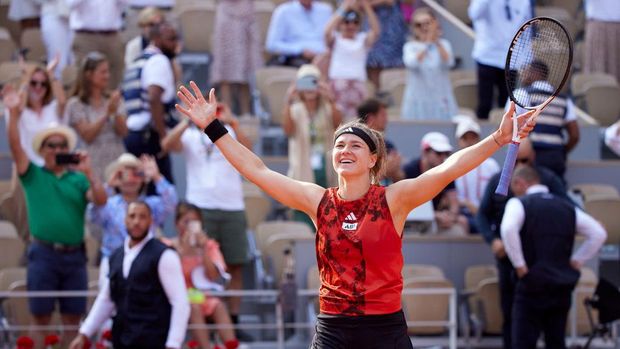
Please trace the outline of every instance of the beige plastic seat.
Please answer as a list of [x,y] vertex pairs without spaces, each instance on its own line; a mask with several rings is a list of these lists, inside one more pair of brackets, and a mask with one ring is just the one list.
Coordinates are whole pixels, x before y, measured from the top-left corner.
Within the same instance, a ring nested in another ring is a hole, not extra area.
[[286,93],[293,80],[287,76],[275,76],[271,77],[268,77],[265,82],[265,95],[268,108],[271,118],[271,122],[276,125],[281,125],[283,120],[283,109],[285,105],[285,99]]
[[577,22],[575,18],[567,9],[563,7],[553,6],[536,6],[535,9],[536,16],[542,16],[551,17],[557,20],[564,26],[566,30],[572,38],[575,38],[578,32],[578,27]]
[[576,184],[571,187],[571,191],[578,191],[582,196],[584,201],[596,199],[607,199],[620,198],[620,194],[618,190],[615,186],[607,184],[593,183],[582,183],[580,184]]
[[183,44],[184,50],[191,52],[211,52],[213,27],[215,18],[215,5],[208,2],[203,5],[196,6],[192,5],[184,6],[179,15],[180,26],[183,37]]
[[[7,298],[2,303],[2,308],[9,326],[14,325],[27,325],[30,323],[31,319],[30,313],[28,309],[27,298]],[[0,271],[0,291],[26,291],[26,268],[20,267],[13,268],[5,268]],[[25,334],[21,332],[19,333],[15,333],[16,335]]]
[[483,326],[482,331],[487,334],[498,335],[502,333],[503,316],[501,311],[501,307],[499,285],[499,280],[493,277],[482,280],[479,284],[475,294],[476,306],[473,311],[479,316]]
[[412,264],[406,264],[403,266],[402,275],[404,279],[407,279],[417,277],[431,277],[440,278],[442,279],[446,277],[440,267],[434,265]]
[[[587,298],[592,296],[596,287],[598,282],[598,278],[592,269],[584,266],[581,270],[581,275],[575,290],[575,296],[573,304],[577,313],[577,335],[587,335],[591,330],[587,315],[586,309],[584,305],[584,300]],[[567,333],[570,333],[571,325],[569,313],[569,321],[567,321]],[[593,309],[593,315],[596,320],[598,315],[596,309]]]
[[24,253],[25,245],[21,238],[17,237],[0,237],[0,269],[11,267],[18,267],[21,259]]
[[243,181],[243,189],[245,208],[248,229],[255,231],[258,225],[265,220],[271,209],[271,201],[257,186],[250,182]]
[[620,198],[610,199],[593,199],[584,202],[584,207],[587,213],[588,213],[603,224],[607,232],[607,239],[605,243],[616,245],[620,243]]
[[453,92],[458,106],[468,108],[475,110],[478,104],[477,80],[473,79],[467,79],[463,78],[463,79],[456,80],[453,84]]
[[487,264],[483,265],[475,265],[468,267],[465,271],[465,276],[464,281],[466,290],[473,290],[477,289],[481,282],[486,279],[491,278],[497,278],[498,274],[496,266],[491,264]]
[[4,220],[0,220],[0,238],[19,238],[17,231],[14,225],[9,221]]
[[403,99],[404,92],[406,87],[406,82],[403,81],[395,84],[388,90],[392,98],[393,104],[392,108],[397,109],[401,108]]
[[442,4],[445,8],[460,20],[466,24],[471,24],[471,19],[469,18],[468,11],[470,0],[443,0]]
[[[449,313],[449,294],[443,294],[420,295],[416,294],[403,294],[402,298],[403,308],[407,321],[447,321]],[[451,282],[441,277],[415,277],[404,279],[403,290],[412,289],[449,288],[453,287]],[[424,327],[409,327],[407,332],[411,335],[433,335],[442,334],[447,331],[447,327],[443,326],[426,326]]]
[[46,53],[46,49],[42,39],[42,35],[39,28],[29,28],[22,31],[20,40],[20,44],[21,48],[28,49],[26,56],[27,60],[40,61],[45,61],[47,56]]
[[263,97],[266,93],[266,83],[268,78],[277,77],[286,77],[291,81],[295,79],[297,73],[297,69],[293,67],[279,66],[266,66],[257,69],[255,73],[257,87],[260,93]]
[[613,86],[618,85],[618,81],[616,79],[614,75],[609,74],[600,72],[588,73],[582,72],[574,73],[571,78],[571,89],[573,96],[579,98],[584,96],[587,88],[594,83]]
[[620,116],[620,86],[598,85],[591,85],[586,89],[584,98],[586,107],[589,114],[598,121],[600,125],[606,127],[611,125],[617,121]]
[[[380,85],[382,91],[390,91],[394,86],[406,84],[407,74],[407,70],[404,68],[397,68],[393,69],[386,69],[381,71],[380,76]],[[399,102],[396,106],[400,106]]]

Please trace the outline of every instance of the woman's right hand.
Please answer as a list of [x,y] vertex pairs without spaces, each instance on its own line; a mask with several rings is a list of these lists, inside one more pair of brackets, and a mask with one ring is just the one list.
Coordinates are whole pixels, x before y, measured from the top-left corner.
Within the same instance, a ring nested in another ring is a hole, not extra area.
[[5,85],[2,91],[2,98],[4,106],[9,110],[16,110],[20,111],[22,102],[22,94],[15,90],[13,86],[9,85]]
[[177,110],[188,117],[201,129],[205,128],[216,118],[217,102],[215,95],[215,90],[212,88],[209,93],[209,101],[205,100],[204,96],[194,81],[190,81],[190,86],[193,91],[193,95],[185,86],[181,86],[177,94],[184,106],[177,104],[175,106]]
[[121,94],[119,90],[114,90],[110,95],[107,109],[108,115],[116,115],[120,102],[121,98]]

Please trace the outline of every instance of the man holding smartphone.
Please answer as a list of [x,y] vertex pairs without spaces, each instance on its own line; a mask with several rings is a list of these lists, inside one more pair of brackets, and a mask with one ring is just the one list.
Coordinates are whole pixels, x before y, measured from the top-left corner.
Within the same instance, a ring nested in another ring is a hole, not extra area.
[[[7,129],[9,144],[19,178],[24,189],[32,242],[29,247],[28,256],[27,287],[29,291],[54,291],[87,290],[86,256],[84,244],[84,220],[87,203],[91,201],[98,205],[104,204],[107,199],[105,190],[92,170],[88,155],[83,152],[62,156],[74,149],[77,139],[75,132],[66,126],[52,125],[35,135],[32,144],[33,148],[44,160],[44,166],[36,165],[30,161],[21,145],[18,126],[23,95],[7,87],[4,91],[3,103],[9,111],[9,119]],[[70,328],[77,326],[86,309],[86,297],[75,298],[59,297],[59,302],[62,322]],[[33,298],[28,301],[36,326],[48,326],[55,307],[55,298]],[[68,332],[66,339],[72,338],[74,333]],[[40,335],[35,340],[43,343]]]

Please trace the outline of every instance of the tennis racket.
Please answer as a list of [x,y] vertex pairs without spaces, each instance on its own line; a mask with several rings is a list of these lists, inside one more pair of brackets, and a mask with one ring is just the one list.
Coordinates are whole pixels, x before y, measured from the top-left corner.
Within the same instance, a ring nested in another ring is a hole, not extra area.
[[[505,67],[505,80],[510,99],[517,105],[528,110],[538,110],[531,118],[536,118],[540,112],[544,108],[559,94],[569,75],[572,62],[573,48],[572,40],[566,29],[557,20],[547,17],[537,17],[528,21],[521,26],[515,35],[508,51]],[[513,133],[496,192],[498,194],[506,196],[508,191],[518,151],[520,140],[518,133],[518,121],[515,113],[513,117]]]

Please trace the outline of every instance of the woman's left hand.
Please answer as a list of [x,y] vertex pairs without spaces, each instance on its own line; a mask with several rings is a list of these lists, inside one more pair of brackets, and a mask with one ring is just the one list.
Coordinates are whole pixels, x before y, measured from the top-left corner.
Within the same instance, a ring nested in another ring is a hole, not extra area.
[[144,154],[140,158],[142,163],[142,167],[146,179],[156,182],[160,179],[161,175],[156,161],[154,157]]
[[[511,101],[509,109],[504,115],[498,130],[496,131],[497,136],[495,137],[496,141],[503,145],[510,143],[512,141],[513,129],[513,117],[515,110],[515,103]],[[516,115],[517,121],[518,133],[519,139],[526,138],[533,129],[536,123],[536,118],[542,109],[531,110],[517,116]]]
[[204,96],[195,82],[191,81],[190,86],[193,91],[193,95],[185,86],[181,86],[177,94],[184,106],[177,104],[175,106],[177,110],[191,119],[200,129],[204,129],[216,118],[217,102],[215,95],[215,90],[212,88],[209,93],[209,101],[205,100]]

